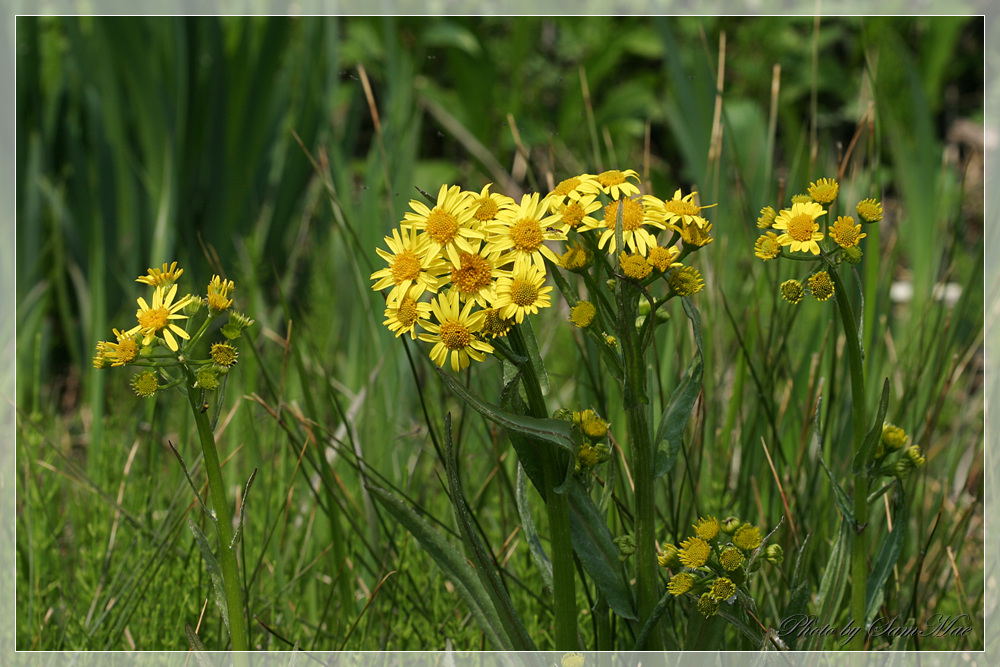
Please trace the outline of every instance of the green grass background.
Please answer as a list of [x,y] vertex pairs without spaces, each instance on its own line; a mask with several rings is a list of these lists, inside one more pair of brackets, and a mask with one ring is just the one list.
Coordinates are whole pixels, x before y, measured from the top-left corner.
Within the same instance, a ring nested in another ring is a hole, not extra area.
[[[515,458],[504,436],[462,406],[434,375],[425,347],[396,339],[382,326],[383,297],[371,291],[368,275],[380,265],[374,249],[400,220],[410,198],[452,182],[477,190],[490,181],[515,198],[577,173],[615,167],[638,169],[648,191],[668,198],[676,188],[696,189],[707,203],[716,241],[695,257],[708,286],[695,298],[705,327],[705,389],[688,430],[681,464],[661,486],[662,541],[681,539],[700,514],[738,515],[770,529],[785,512],[760,442],[766,441],[792,513],[776,536],[787,562],[760,579],[756,596],[763,623],[777,626],[799,581],[815,596],[838,527],[832,490],[809,443],[812,410],[821,394],[822,457],[846,480],[850,401],[832,305],[807,301],[794,310],[775,298],[775,285],[799,268],[760,263],[751,256],[758,211],[843,168],[841,202],[882,197],[887,220],[868,231],[863,265],[869,405],[887,376],[892,392],[888,415],[922,447],[929,465],[906,483],[912,504],[905,548],[887,588],[884,615],[968,614],[980,628],[983,605],[983,192],[981,139],[983,116],[983,20],[974,18],[183,18],[19,17],[17,21],[17,649],[185,649],[184,623],[193,625],[210,648],[226,646],[211,583],[185,522],[200,515],[168,441],[197,466],[193,423],[178,400],[139,401],[128,390],[128,370],[93,371],[93,344],[130,325],[144,269],[177,259],[185,269],[182,289],[199,292],[216,271],[237,282],[237,307],[258,321],[225,393],[220,444],[234,496],[254,468],[260,471],[248,500],[244,555],[253,643],[265,649],[399,649],[488,648],[460,599],[428,555],[363,491],[366,478],[395,487],[455,538],[444,475],[428,434],[453,413],[469,502],[529,633],[545,648],[553,619],[522,535],[514,502]],[[620,426],[618,390],[581,376],[566,307],[558,305],[537,317],[535,327],[552,382],[548,407],[595,407]],[[678,309],[657,340],[659,396],[665,401],[692,354],[690,334]],[[963,640],[922,638],[892,648],[975,649],[984,645],[977,629]],[[485,396],[497,395],[501,373],[497,363],[474,366],[469,380]],[[933,297],[937,283],[956,283],[962,294],[954,304]],[[889,299],[893,283],[913,288],[908,302]],[[667,622],[680,634],[686,607],[677,605]],[[724,71],[721,114],[715,117],[719,63]],[[776,107],[771,104],[775,65],[781,65]],[[796,581],[792,566],[808,533]]]

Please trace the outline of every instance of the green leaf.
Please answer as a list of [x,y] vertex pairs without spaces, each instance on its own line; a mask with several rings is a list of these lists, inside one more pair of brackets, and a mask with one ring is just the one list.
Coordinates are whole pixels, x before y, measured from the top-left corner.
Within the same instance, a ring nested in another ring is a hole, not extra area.
[[471,566],[461,553],[444,538],[421,516],[386,489],[369,485],[368,489],[372,496],[407,530],[413,535],[449,578],[468,607],[482,630],[495,649],[511,651],[514,647],[485,589],[480,582]]
[[691,321],[696,344],[696,353],[680,382],[672,394],[668,405],[661,419],[654,442],[661,444],[654,458],[654,478],[658,478],[670,471],[674,464],[681,445],[683,434],[697,399],[701,392],[703,379],[703,343],[699,313],[688,297],[683,297],[682,302],[685,313]]
[[814,424],[812,446],[816,449],[818,458],[822,467],[827,475],[834,490],[838,507],[843,516],[842,520],[847,521],[853,525],[854,523],[854,517],[852,501],[837,481],[835,476],[825,461],[822,452],[820,433],[820,421],[819,417],[820,413],[821,399],[817,401],[817,406],[813,418]]
[[543,396],[548,394],[550,388],[548,376],[544,364],[541,359],[536,339],[530,321],[526,318],[523,323],[517,325],[521,332],[528,354],[528,358],[535,372],[541,392]]
[[517,471],[516,486],[516,501],[518,513],[521,521],[521,528],[526,538],[532,558],[541,575],[547,589],[551,592],[553,588],[552,564],[542,545],[541,540],[533,521],[528,504],[526,475],[523,466],[519,462]]
[[208,651],[205,646],[198,636],[194,629],[187,621],[185,624],[185,633],[191,652],[193,652],[196,660],[200,667],[210,667],[211,664],[204,653]]
[[[838,535],[823,570],[824,574],[821,580],[816,606],[819,611],[818,617],[824,623],[834,625],[836,621],[835,617],[845,590],[847,583],[853,537],[853,517],[843,516],[841,520]],[[812,650],[819,650],[822,636],[818,636]]]
[[902,485],[897,484],[897,493],[893,498],[892,504],[893,514],[893,529],[884,540],[867,582],[866,597],[866,626],[883,602],[885,585],[901,553],[904,544],[907,522],[907,506],[905,500],[905,493]]
[[240,540],[242,536],[245,512],[246,512],[246,501],[248,494],[257,474],[257,468],[254,468],[244,488],[237,527],[229,546],[229,550],[233,550]]
[[445,416],[445,438],[447,473],[452,504],[466,551],[475,566],[475,570],[483,587],[491,599],[494,608],[499,615],[516,650],[525,651],[535,651],[535,646],[515,609],[508,593],[493,566],[492,558],[488,555],[475,530],[464,497],[458,472],[458,462],[452,438],[451,417],[450,413]]
[[195,522],[188,518],[188,524],[191,531],[201,552],[212,581],[216,596],[216,602],[222,614],[227,631],[229,627],[229,619],[222,573],[216,558],[204,534]]
[[865,466],[871,466],[874,462],[877,445],[880,441],[885,417],[887,411],[889,395],[889,379],[885,378],[876,417],[871,429],[866,435],[861,447],[853,458],[852,471],[855,475],[862,471]]
[[[789,598],[781,618],[786,619],[805,616],[808,612],[809,603],[811,598],[811,588],[809,579],[803,572],[803,564],[806,560],[807,550],[810,546],[809,541],[811,536],[807,535],[797,554],[791,580]],[[795,650],[798,638],[795,634],[791,633],[781,638],[790,650]]]

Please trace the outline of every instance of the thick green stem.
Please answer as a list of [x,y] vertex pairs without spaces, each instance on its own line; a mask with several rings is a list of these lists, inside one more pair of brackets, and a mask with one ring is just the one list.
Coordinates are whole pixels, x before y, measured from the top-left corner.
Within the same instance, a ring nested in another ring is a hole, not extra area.
[[[868,481],[867,472],[863,467],[854,474],[854,487],[853,491],[855,528],[852,550],[852,565],[851,614],[856,626],[863,630],[855,634],[850,644],[851,650],[864,650],[865,635],[864,628],[866,617],[866,594],[868,573],[866,541],[866,529],[868,521],[868,506],[867,497]],[[852,391],[852,417],[853,453],[856,457],[864,443],[867,421],[865,401],[866,397],[863,366],[862,350],[852,306],[846,289],[837,269],[831,265],[829,272],[834,284],[836,298],[846,339]]]
[[[574,562],[568,496],[554,491],[561,483],[566,466],[565,457],[551,447],[542,447],[546,507],[549,521],[553,578],[553,595],[555,650],[566,651],[579,649]],[[532,365],[527,347],[519,328],[515,326],[510,335],[515,352],[530,359],[521,365],[521,383],[527,398],[529,411],[534,417],[543,418],[548,416],[538,377]]]
[[219,563],[222,573],[229,620],[229,628],[233,651],[249,651],[248,631],[244,610],[244,599],[237,557],[237,545],[233,543],[232,515],[226,497],[220,462],[214,435],[207,416],[199,399],[199,391],[192,386],[195,380],[191,371],[185,367],[188,384],[187,392],[197,426],[203,452],[205,468],[208,476],[210,498],[215,517],[215,522],[219,543]]

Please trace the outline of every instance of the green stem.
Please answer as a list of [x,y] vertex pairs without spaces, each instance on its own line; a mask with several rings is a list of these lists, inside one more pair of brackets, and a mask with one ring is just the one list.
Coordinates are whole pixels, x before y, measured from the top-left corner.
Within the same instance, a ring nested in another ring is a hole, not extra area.
[[200,403],[200,392],[193,387],[195,379],[190,370],[185,366],[188,384],[187,393],[195,419],[202,448],[204,464],[208,477],[211,502],[215,517],[215,524],[219,541],[219,563],[222,571],[229,622],[229,628],[233,651],[249,651],[247,622],[244,613],[244,599],[236,553],[237,545],[233,543],[233,532],[232,517],[226,497],[220,462],[214,435],[206,413]]
[[[835,294],[845,335],[851,380],[853,453],[856,457],[863,445],[867,421],[865,401],[866,397],[861,344],[858,336],[857,325],[847,291],[836,267],[831,265],[828,270],[834,284]],[[853,491],[855,531],[852,547],[852,564],[851,615],[857,627],[864,629],[866,618],[866,595],[868,571],[865,529],[868,523],[867,472],[863,468],[854,474],[854,487]],[[850,644],[851,650],[863,650],[866,636],[863,630],[855,635]]]
[[[551,447],[541,447],[544,481],[546,508],[549,521],[553,575],[553,603],[555,626],[555,650],[566,651],[579,649],[574,562],[568,496],[554,490],[561,484],[566,465],[565,457]],[[519,327],[515,326],[511,332],[511,342],[516,353],[529,359],[520,365],[522,385],[525,391],[530,414],[542,419],[548,416],[539,381]]]

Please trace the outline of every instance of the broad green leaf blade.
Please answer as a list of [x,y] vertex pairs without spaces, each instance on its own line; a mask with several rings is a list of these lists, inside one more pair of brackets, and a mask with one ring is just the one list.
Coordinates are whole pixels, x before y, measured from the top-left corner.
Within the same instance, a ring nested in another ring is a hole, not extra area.
[[658,478],[671,470],[674,464],[681,445],[683,434],[697,399],[701,392],[703,379],[703,343],[699,313],[688,297],[683,297],[682,302],[685,313],[691,322],[696,344],[696,353],[680,382],[672,394],[668,405],[661,419],[654,442],[658,443],[659,448],[655,457],[654,478]]
[[605,518],[597,508],[583,484],[573,476],[566,484],[569,496],[571,529],[574,550],[582,565],[605,597],[608,604],[617,615],[628,620],[637,620],[631,588],[623,571],[618,549],[606,524]]
[[893,498],[892,506],[893,512],[893,529],[884,540],[867,582],[866,597],[866,625],[873,617],[884,600],[884,588],[889,577],[899,558],[904,544],[907,524],[907,508],[903,486],[896,484],[897,493]]
[[510,651],[514,648],[485,590],[467,560],[424,519],[390,492],[382,488],[369,485],[368,490],[377,501],[408,531],[413,535],[449,578],[455,586],[456,590],[465,602],[489,641],[496,649]]
[[889,379],[885,378],[876,416],[872,427],[866,436],[852,463],[852,472],[856,474],[862,471],[865,466],[871,466],[874,462],[878,444],[882,435],[883,424],[887,410],[889,395]]
[[511,431],[517,432],[534,439],[544,441],[563,448],[572,454],[575,450],[571,434],[572,426],[569,422],[560,420],[517,415],[509,412],[480,398],[463,386],[453,377],[440,369],[437,369],[446,384],[468,404],[494,423]]
[[445,438],[447,473],[452,504],[465,549],[475,566],[475,570],[496,611],[499,615],[516,650],[527,651],[536,650],[535,646],[515,609],[508,593],[493,565],[492,561],[474,528],[464,496],[458,471],[458,462],[452,437],[451,418],[449,413],[445,418]]
[[216,596],[216,602],[222,614],[227,630],[229,629],[229,619],[222,573],[215,556],[204,534],[195,522],[188,518],[188,524],[191,531],[201,552],[212,581]]
[[517,471],[516,486],[516,501],[518,512],[521,522],[521,528],[526,538],[532,558],[541,575],[547,589],[551,592],[553,588],[552,564],[544,549],[530,513],[527,494],[527,479],[523,467],[519,462]]

